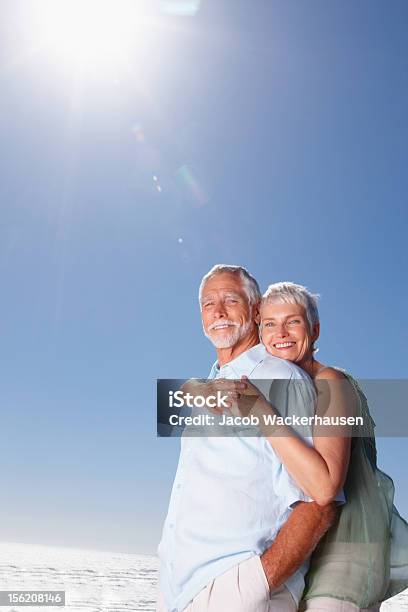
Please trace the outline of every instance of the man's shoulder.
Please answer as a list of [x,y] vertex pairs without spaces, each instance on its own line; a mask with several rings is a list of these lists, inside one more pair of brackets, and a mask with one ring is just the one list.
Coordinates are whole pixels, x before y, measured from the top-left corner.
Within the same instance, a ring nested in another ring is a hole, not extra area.
[[289,361],[273,356],[268,353],[267,352],[261,362],[257,365],[252,374],[251,378],[267,378],[296,379],[310,380],[308,374],[295,364]]

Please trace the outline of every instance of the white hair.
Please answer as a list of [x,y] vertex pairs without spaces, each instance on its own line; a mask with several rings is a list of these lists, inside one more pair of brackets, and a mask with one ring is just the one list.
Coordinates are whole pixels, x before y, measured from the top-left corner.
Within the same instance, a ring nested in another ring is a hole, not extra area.
[[236,275],[240,278],[250,306],[257,304],[261,299],[261,294],[259,286],[255,279],[244,267],[233,265],[217,264],[204,276],[200,284],[199,291],[199,301],[201,306],[202,293],[204,285],[209,279],[218,274],[227,273]]
[[261,304],[274,303],[285,303],[302,305],[305,311],[311,332],[314,326],[319,323],[319,314],[317,304],[320,294],[312,294],[305,286],[287,281],[275,283],[270,285],[262,297]]

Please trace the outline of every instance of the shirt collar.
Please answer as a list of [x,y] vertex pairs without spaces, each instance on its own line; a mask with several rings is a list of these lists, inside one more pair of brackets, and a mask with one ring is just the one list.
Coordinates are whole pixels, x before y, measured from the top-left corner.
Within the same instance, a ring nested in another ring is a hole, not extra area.
[[212,367],[208,378],[214,378],[223,372],[234,375],[234,377],[239,379],[243,374],[249,377],[257,365],[261,363],[267,354],[266,350],[263,344],[260,343],[255,346],[245,351],[234,359],[223,366],[219,367],[218,362],[215,362]]

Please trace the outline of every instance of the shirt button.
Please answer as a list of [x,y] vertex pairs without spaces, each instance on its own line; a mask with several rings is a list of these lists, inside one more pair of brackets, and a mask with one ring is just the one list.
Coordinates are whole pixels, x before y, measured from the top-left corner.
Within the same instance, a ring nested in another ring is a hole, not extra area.
[[181,488],[181,484],[180,483],[176,485],[176,489],[179,490]]
[[170,523],[169,526],[170,529],[173,529],[174,527],[174,523]]

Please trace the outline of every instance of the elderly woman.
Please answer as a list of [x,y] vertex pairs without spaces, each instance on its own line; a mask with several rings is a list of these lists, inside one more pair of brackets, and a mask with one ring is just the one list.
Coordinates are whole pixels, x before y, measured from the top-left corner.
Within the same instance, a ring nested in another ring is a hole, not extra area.
[[[288,282],[272,284],[263,296],[260,311],[260,338],[270,354],[293,362],[305,370],[314,381],[318,394],[317,411],[323,398],[326,413],[336,413],[336,403],[340,405],[350,390],[356,401],[355,412],[364,418],[365,428],[363,436],[355,431],[348,435],[333,437],[314,435],[311,447],[299,437],[279,434],[267,438],[292,476],[306,493],[321,504],[329,503],[343,486],[347,502],[340,510],[338,520],[321,540],[313,555],[300,610],[339,611],[378,610],[379,603],[408,587],[408,525],[399,515],[393,504],[393,484],[391,479],[377,468],[374,423],[370,416],[366,399],[356,381],[346,372],[326,365],[315,358],[315,343],[319,335],[319,317],[316,297],[303,286]],[[263,396],[259,394],[259,401],[271,409]],[[245,381],[256,392],[257,388]]]

